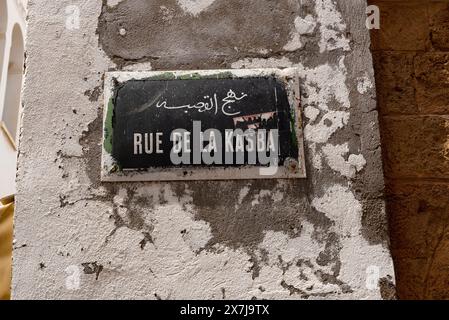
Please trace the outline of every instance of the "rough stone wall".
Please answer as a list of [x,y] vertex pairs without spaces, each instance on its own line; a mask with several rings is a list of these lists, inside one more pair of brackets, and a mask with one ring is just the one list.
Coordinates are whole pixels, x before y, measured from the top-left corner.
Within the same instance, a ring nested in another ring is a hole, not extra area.
[[449,35],[449,5],[447,1],[370,1],[381,8],[381,29],[372,33],[373,50],[375,63],[385,171],[387,183],[388,209],[391,232],[392,253],[394,257],[397,276],[397,288],[399,299],[449,299],[448,283],[449,279],[449,196]]
[[[340,298],[373,299],[394,297],[394,273],[389,250],[383,194],[384,186],[369,33],[365,26],[366,1],[328,0],[205,0],[199,1],[179,0],[67,1],[40,0],[29,2],[26,81],[24,96],[25,112],[21,135],[15,232],[13,298],[140,298],[161,299],[194,298],[235,299],[247,298],[323,299]],[[246,181],[151,183],[100,183],[103,77],[106,70],[143,70],[253,68],[260,67],[296,67],[300,71],[308,178],[294,181]],[[80,29],[65,29],[67,5],[80,8]]]

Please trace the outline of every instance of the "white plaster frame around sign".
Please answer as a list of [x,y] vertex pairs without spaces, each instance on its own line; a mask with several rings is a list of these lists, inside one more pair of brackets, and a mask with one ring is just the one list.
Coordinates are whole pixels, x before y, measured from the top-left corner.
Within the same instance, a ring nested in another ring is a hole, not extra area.
[[231,74],[237,78],[248,78],[270,76],[275,76],[286,84],[290,105],[295,114],[295,129],[299,150],[299,157],[294,162],[278,167],[276,173],[269,175],[262,175],[259,167],[251,166],[235,168],[230,167],[226,168],[208,167],[186,168],[151,168],[143,170],[127,170],[119,171],[112,156],[105,149],[105,135],[103,130],[102,159],[101,179],[106,182],[151,181],[178,181],[201,180],[231,180],[254,179],[293,179],[306,178],[304,150],[304,141],[302,123],[302,115],[300,105],[300,93],[298,71],[295,67],[284,69],[247,69],[178,71],[151,71],[129,72],[109,72],[105,74],[103,129],[106,124],[109,101],[113,97],[115,84],[133,80],[141,80],[170,74],[176,78],[180,77],[184,79],[189,76],[214,79],[221,73]]

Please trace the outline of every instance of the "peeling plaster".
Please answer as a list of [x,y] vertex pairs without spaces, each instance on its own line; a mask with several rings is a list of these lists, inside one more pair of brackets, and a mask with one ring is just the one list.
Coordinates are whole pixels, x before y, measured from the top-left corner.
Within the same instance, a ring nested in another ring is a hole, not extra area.
[[310,122],[314,122],[318,117],[320,113],[319,109],[318,109],[314,107],[309,105],[304,110],[304,115],[308,118]]
[[[312,200],[312,206],[321,212],[325,213],[335,224],[336,232],[343,234],[342,243],[342,250],[340,251],[342,279],[350,283],[356,283],[361,286],[365,285],[367,280],[364,276],[368,267],[375,266],[379,268],[380,272],[380,278],[388,276],[393,271],[393,265],[390,254],[386,248],[380,245],[369,246],[367,242],[361,235],[361,224],[360,219],[362,208],[360,203],[348,188],[338,185],[334,185],[327,189],[323,197]],[[364,252],[363,247],[367,247],[369,249]],[[370,295],[366,291],[365,295]]]
[[238,205],[241,205],[246,197],[249,193],[250,191],[250,187],[248,186],[243,187],[240,191],[240,192],[238,200]]

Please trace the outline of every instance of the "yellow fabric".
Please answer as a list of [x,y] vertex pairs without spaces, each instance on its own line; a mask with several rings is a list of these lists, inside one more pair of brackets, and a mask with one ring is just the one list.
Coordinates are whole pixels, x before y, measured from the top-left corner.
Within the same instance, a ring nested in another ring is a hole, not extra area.
[[0,300],[6,300],[10,299],[11,275],[12,253],[13,231],[14,197],[9,197],[4,199],[0,200]]

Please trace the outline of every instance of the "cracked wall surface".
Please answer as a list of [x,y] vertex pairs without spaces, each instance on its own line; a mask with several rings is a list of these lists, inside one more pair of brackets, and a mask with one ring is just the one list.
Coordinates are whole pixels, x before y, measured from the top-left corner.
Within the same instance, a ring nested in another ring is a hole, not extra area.
[[[282,0],[277,2],[261,0],[189,0],[57,1],[44,0],[29,2],[26,77],[24,96],[25,111],[21,133],[14,257],[13,298],[109,298],[174,299],[183,298],[228,299],[274,298],[283,299],[380,299],[394,296],[394,274],[389,248],[383,191],[384,187],[369,34],[365,26],[366,1],[320,0]],[[103,79],[104,72],[122,70],[148,70],[258,68],[267,67],[297,67],[300,73],[308,179],[295,180],[152,183],[100,183]],[[66,29],[66,9],[70,5],[79,6],[80,29]]]

